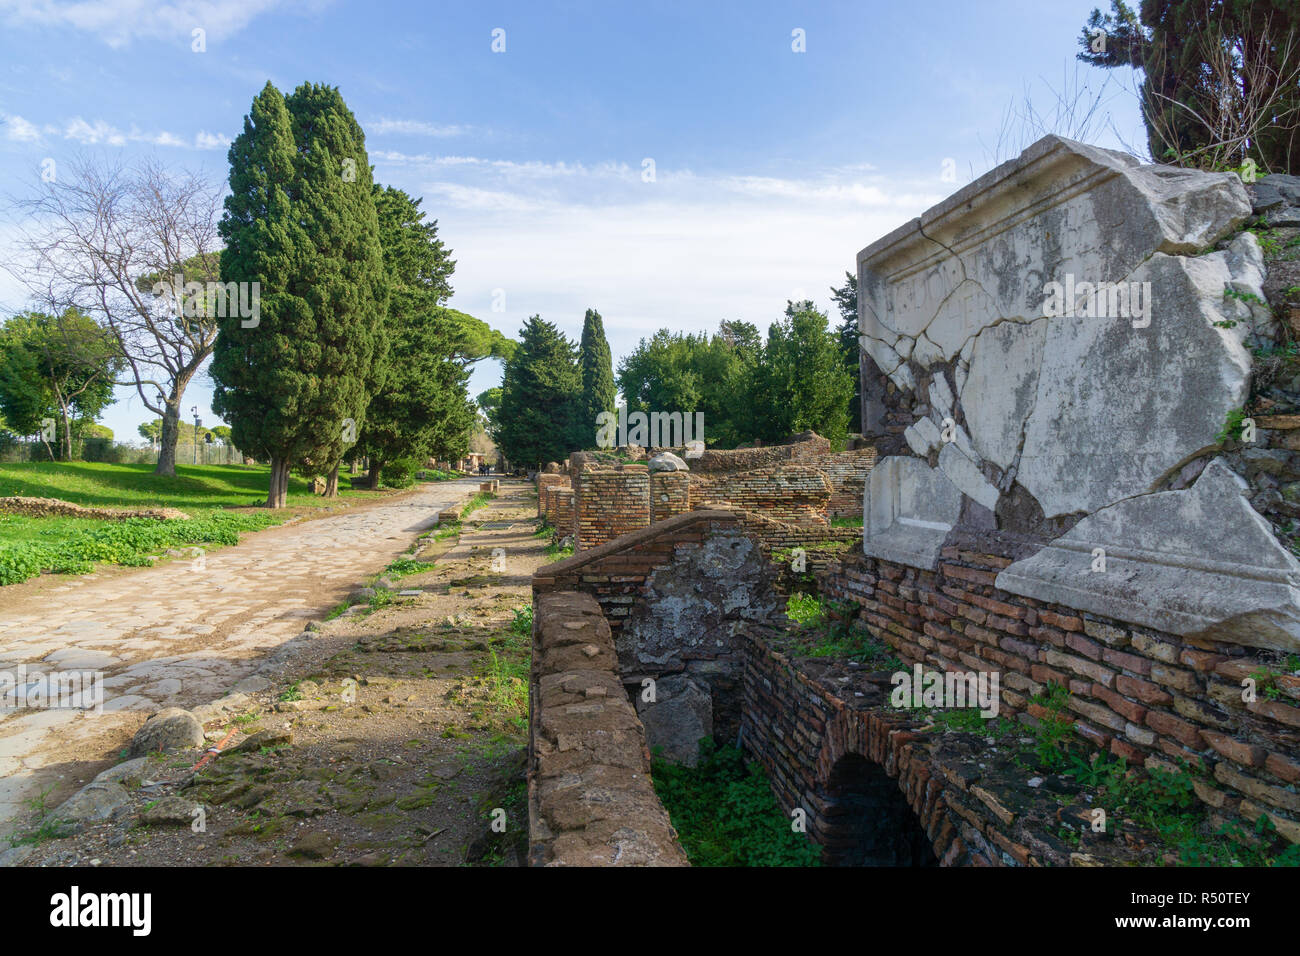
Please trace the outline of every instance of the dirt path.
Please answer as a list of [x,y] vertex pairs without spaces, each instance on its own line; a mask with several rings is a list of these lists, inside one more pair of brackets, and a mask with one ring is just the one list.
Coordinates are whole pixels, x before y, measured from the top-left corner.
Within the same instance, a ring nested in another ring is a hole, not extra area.
[[434,524],[439,509],[464,499],[478,487],[475,479],[427,485],[378,502],[353,505],[335,514],[291,523],[250,535],[239,545],[138,570],[111,569],[81,577],[51,578],[0,590],[0,669],[15,675],[20,664],[31,672],[90,670],[105,674],[103,714],[54,709],[0,712],[0,833],[12,827],[42,792],[50,807],[99,772],[149,714],[163,707],[195,705],[221,695],[254,672],[267,654],[297,635],[408,547],[415,535]]
[[[196,775],[189,772],[200,750],[151,758],[126,780],[132,800],[109,821],[67,838],[41,840],[23,849],[25,865],[391,865],[518,864],[525,849],[527,827],[522,774],[527,710],[528,628],[513,625],[517,611],[530,602],[530,574],[546,560],[546,540],[536,538],[536,498],[525,482],[503,482],[500,495],[450,535],[440,530],[399,542],[416,548],[404,557],[432,564],[391,581],[395,590],[422,592],[358,606],[289,646],[260,671],[269,686],[225,697],[219,707],[199,708],[210,741],[236,731],[225,752]],[[202,828],[194,830],[195,807],[202,807]]]

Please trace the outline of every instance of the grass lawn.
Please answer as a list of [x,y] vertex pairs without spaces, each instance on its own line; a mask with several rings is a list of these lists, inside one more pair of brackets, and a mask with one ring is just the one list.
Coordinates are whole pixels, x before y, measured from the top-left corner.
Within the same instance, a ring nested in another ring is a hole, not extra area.
[[[145,566],[148,557],[170,548],[222,546],[237,543],[240,533],[281,523],[301,508],[323,507],[334,503],[311,494],[308,480],[291,475],[286,510],[271,511],[258,507],[264,502],[269,481],[269,466],[210,465],[177,465],[177,475],[171,478],[154,476],[151,465],[72,462],[0,463],[0,496],[51,497],[85,506],[178,508],[191,515],[191,521],[160,521],[149,519],[109,521],[75,518],[36,518],[0,514],[0,585],[20,582],[43,572],[86,573],[98,562]],[[341,486],[340,497],[355,500],[381,496],[384,492],[356,491]]]

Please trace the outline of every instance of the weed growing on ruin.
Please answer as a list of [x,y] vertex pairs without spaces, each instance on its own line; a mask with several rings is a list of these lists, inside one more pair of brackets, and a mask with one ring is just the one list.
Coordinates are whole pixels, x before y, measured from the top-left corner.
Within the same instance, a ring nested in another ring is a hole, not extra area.
[[431,570],[433,566],[431,562],[425,562],[413,559],[399,558],[388,565],[383,574],[392,579],[398,579]]
[[489,501],[495,499],[496,495],[490,492],[478,492],[470,499],[462,509],[460,513],[460,520],[464,520],[470,516],[474,511],[486,506]]
[[562,545],[558,542],[552,542],[546,549],[547,562],[552,563],[572,556],[575,552],[572,544]]
[[510,631],[517,635],[531,635],[533,623],[533,606],[529,604],[515,609],[513,613],[513,619],[510,625]]
[[700,743],[700,762],[693,768],[656,758],[652,765],[652,781],[693,866],[820,866],[820,851],[805,835],[792,831],[790,818],[779,809],[764,773],[757,764],[746,765],[742,752],[729,745],[720,747],[706,737]]
[[1216,442],[1223,443],[1227,441],[1240,439],[1244,420],[1248,417],[1244,409],[1240,408],[1234,408],[1229,411],[1224,425],[1215,437]]
[[1039,769],[1048,772],[1056,772],[1065,767],[1070,748],[1074,741],[1074,720],[1068,713],[1069,691],[1064,686],[1051,682],[1043,692],[1031,698],[1031,702],[1040,706],[1047,712],[1036,724],[1029,727],[1033,741],[1031,748]]
[[544,520],[539,523],[537,530],[533,533],[533,537],[538,538],[545,538],[554,536],[555,530],[550,524]]
[[863,518],[860,514],[856,516],[843,516],[833,517],[830,522],[831,527],[855,527],[859,528],[863,526]]
[[792,594],[788,597],[786,612],[791,621],[802,627],[815,627],[823,623],[825,619],[825,611],[822,600],[814,595],[797,592]]

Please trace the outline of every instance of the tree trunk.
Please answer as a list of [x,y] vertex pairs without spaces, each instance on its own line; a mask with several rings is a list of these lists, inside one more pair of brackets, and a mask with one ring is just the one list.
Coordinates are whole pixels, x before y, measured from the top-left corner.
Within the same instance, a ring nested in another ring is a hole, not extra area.
[[286,503],[288,482],[291,464],[288,460],[278,456],[272,456],[270,484],[267,502],[267,507],[274,509],[285,507]]
[[167,402],[164,406],[159,447],[159,455],[154,475],[175,476],[176,457],[179,434],[179,406],[172,402]]
[[383,462],[376,459],[371,459],[368,475],[369,481],[369,489],[373,491],[379,490],[380,478]]
[[328,498],[334,498],[338,496],[338,490],[339,472],[340,466],[338,462],[335,462],[326,479],[326,486],[324,496]]

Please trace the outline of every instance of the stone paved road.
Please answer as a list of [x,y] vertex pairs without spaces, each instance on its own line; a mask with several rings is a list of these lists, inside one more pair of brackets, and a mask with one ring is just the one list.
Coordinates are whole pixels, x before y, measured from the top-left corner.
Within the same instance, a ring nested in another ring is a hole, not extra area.
[[416,535],[436,522],[437,511],[477,491],[477,478],[425,486],[394,499],[255,533],[236,546],[218,549],[197,559],[177,559],[156,567],[55,579],[59,583],[17,596],[0,587],[0,670],[14,674],[21,663],[29,673],[89,669],[105,674],[102,715],[72,710],[0,710],[0,831],[26,810],[30,799],[53,786],[49,807],[98,771],[149,713],[168,706],[191,707],[222,695],[255,670],[270,651],[300,634],[309,620],[322,618],[368,575],[376,573],[409,547]]

